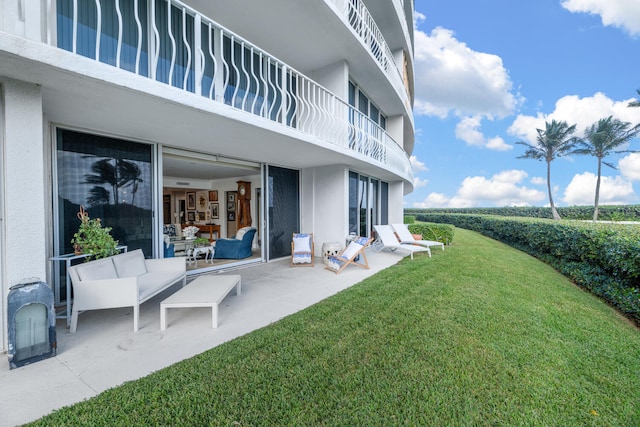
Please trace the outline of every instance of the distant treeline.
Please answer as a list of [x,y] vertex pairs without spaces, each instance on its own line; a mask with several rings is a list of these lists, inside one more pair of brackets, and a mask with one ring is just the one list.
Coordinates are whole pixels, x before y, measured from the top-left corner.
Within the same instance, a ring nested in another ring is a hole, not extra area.
[[[492,208],[426,208],[424,209],[412,208],[405,209],[405,215],[415,215],[431,213],[477,214],[518,217],[545,218],[552,219],[552,213],[551,208],[547,207],[494,207]],[[599,206],[599,213],[598,220],[607,221],[640,221],[640,205],[615,205],[613,206]],[[569,207],[556,207],[557,211],[563,219],[578,220],[589,220],[593,218],[593,206],[573,206]]]

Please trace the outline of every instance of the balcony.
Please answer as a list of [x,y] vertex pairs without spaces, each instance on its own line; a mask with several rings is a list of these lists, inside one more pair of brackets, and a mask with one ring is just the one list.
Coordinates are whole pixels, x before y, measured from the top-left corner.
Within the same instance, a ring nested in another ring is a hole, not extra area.
[[[58,1],[55,35],[49,33],[47,40],[56,40],[57,47],[209,99],[318,138],[344,151],[372,160],[403,178],[413,179],[407,153],[381,127],[324,88],[291,67],[196,11],[176,0],[167,1],[163,0],[122,2],[100,0],[81,2],[70,0]],[[384,57],[382,48],[379,52]]]

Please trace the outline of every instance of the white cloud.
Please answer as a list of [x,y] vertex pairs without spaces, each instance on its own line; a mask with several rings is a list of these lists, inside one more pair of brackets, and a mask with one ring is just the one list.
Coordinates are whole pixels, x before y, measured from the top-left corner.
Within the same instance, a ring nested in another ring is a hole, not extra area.
[[496,206],[522,206],[541,203],[546,199],[545,192],[525,187],[521,183],[528,175],[524,170],[507,170],[494,175],[488,179],[482,176],[466,177],[454,197],[448,197],[441,193],[430,193],[425,200],[414,204],[414,207],[422,208],[437,207],[451,207]]
[[419,172],[428,172],[429,170],[424,162],[421,161],[414,155],[410,157],[410,161],[414,175],[414,179],[413,184],[415,189],[422,187],[424,187],[428,184],[429,180],[423,180],[417,176]]
[[410,161],[414,174],[418,172],[427,171],[429,170],[424,162],[418,160],[417,156],[413,155],[411,156],[410,157]]
[[542,177],[534,177],[532,178],[531,178],[530,182],[535,185],[546,185],[546,179]]
[[486,118],[503,117],[512,114],[520,101],[519,96],[512,94],[512,83],[500,57],[496,55],[474,51],[464,43],[456,39],[453,32],[437,26],[430,34],[417,30],[415,32],[415,74],[416,96],[414,112],[418,115],[427,115],[445,118],[451,113],[458,115],[479,115]]
[[480,130],[481,124],[481,116],[463,117],[456,126],[455,133],[457,138],[463,140],[469,145],[488,148],[488,149],[498,151],[506,151],[511,150],[513,146],[506,144],[502,138],[498,136],[491,138],[486,138]]
[[[597,176],[589,171],[584,173],[575,175],[565,190],[563,200],[567,205],[593,205],[595,200],[595,191]],[[610,205],[631,203],[635,196],[631,182],[619,176],[613,177],[605,176],[601,176],[601,182],[599,196],[599,205],[609,204]]]
[[565,0],[560,4],[566,9],[574,13],[587,13],[600,16],[602,20],[603,25],[607,26],[609,25],[624,29],[631,35],[636,35],[640,34],[640,2],[637,0]]
[[640,181],[640,153],[632,153],[619,160],[618,167],[622,176],[626,179],[630,181]]
[[574,135],[580,137],[584,135],[584,130],[600,119],[612,116],[624,122],[629,122],[633,124],[640,122],[640,108],[628,108],[628,104],[633,98],[621,101],[613,101],[604,94],[599,92],[592,96],[581,98],[574,95],[570,95],[560,98],[556,103],[554,111],[547,115],[539,113],[535,116],[518,115],[512,124],[508,129],[508,133],[517,137],[531,144],[535,144],[537,135],[536,129],[545,129],[545,122],[553,120],[566,121],[569,125],[576,124],[576,131]]

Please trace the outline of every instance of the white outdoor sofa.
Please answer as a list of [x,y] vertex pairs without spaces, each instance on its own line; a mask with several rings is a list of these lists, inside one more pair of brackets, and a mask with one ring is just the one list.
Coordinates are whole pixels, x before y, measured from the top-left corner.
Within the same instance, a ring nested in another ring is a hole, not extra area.
[[134,322],[134,331],[138,331],[139,305],[148,300],[177,282],[182,280],[182,285],[186,286],[186,263],[184,257],[153,259],[145,259],[142,250],[138,249],[132,251],[101,259],[80,264],[70,267],[68,273],[72,281],[74,296],[70,329],[71,333],[75,333],[77,326],[78,316],[81,311],[125,307],[133,306]]

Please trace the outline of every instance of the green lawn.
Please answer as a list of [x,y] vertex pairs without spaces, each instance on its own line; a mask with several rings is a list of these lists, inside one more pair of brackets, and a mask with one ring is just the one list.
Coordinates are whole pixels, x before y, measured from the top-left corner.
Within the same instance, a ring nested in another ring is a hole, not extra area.
[[432,258],[416,255],[321,303],[285,319],[144,378],[113,389],[90,400],[58,411],[36,422],[40,425],[236,425],[240,426],[307,425],[383,426],[400,425],[467,426],[488,425],[511,426],[640,426],[640,331],[604,303],[571,284],[562,276],[536,259],[472,232],[457,229],[454,244],[444,251],[434,250]]

